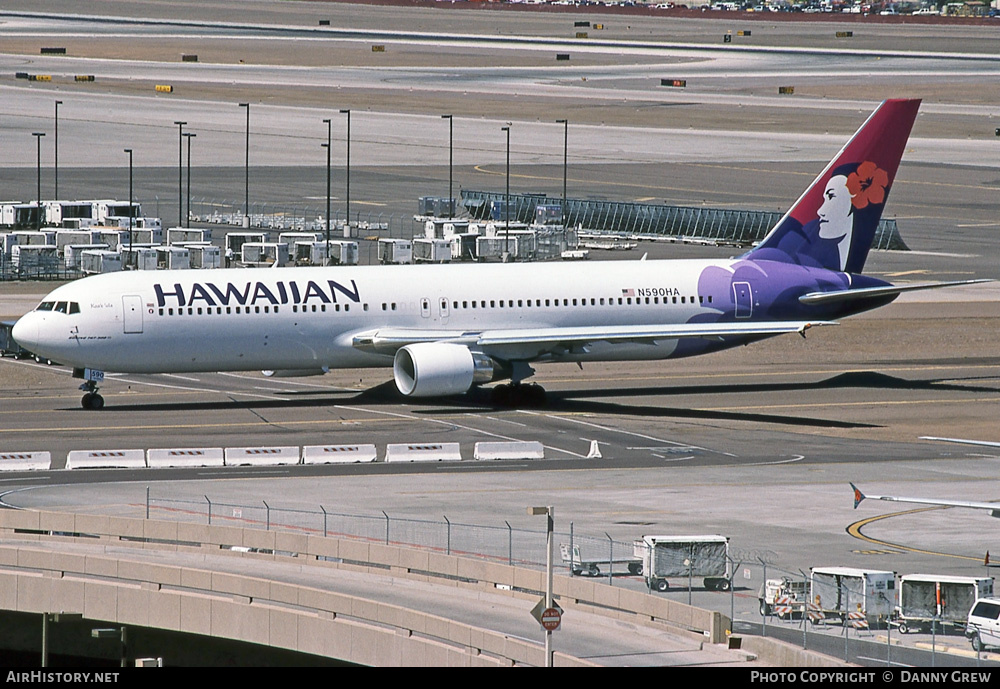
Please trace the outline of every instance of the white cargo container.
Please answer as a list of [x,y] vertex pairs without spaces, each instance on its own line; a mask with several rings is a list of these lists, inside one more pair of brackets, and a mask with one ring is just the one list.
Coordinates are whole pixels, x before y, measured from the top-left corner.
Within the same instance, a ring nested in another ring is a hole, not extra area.
[[451,243],[450,239],[437,239],[419,238],[412,241],[412,254],[414,262],[421,263],[445,263],[450,261],[452,256]]
[[190,257],[190,267],[193,269],[215,269],[221,267],[221,248],[210,244],[200,244],[198,245],[190,245],[186,247],[189,251]]
[[385,239],[379,239],[378,250],[378,254],[379,262],[383,264],[408,264],[412,262],[413,256],[413,248],[411,240],[399,239]]
[[[21,231],[13,233],[17,244],[22,246],[35,245],[46,245],[54,243],[54,236],[51,232],[37,231]],[[91,241],[89,234],[85,233],[87,242]]]
[[189,249],[182,247],[166,246],[154,247],[157,254],[157,268],[171,270],[185,270],[190,268],[190,253]]
[[810,603],[819,608],[810,611],[817,623],[832,620],[843,621],[846,616],[856,612],[871,625],[888,622],[895,604],[895,573],[890,571],[870,570],[842,567],[811,568],[810,587]]
[[452,260],[476,260],[476,239],[478,235],[470,232],[470,233],[455,234],[450,237],[451,254]]
[[84,273],[91,274],[96,274],[122,271],[122,263],[121,256],[118,252],[109,250],[86,250],[81,253],[81,268]]
[[295,241],[292,247],[293,251],[292,261],[297,265],[305,265],[320,266],[325,265],[328,251],[328,248],[325,242],[308,240]]
[[167,230],[167,244],[170,245],[187,243],[192,242],[211,242],[211,230],[205,229],[196,229],[175,227]]
[[109,248],[106,244],[69,244],[63,247],[63,254],[65,262],[65,268],[79,270],[81,269],[82,257],[83,252],[89,250],[105,250]]
[[313,242],[320,241],[323,233],[313,232],[281,232],[278,237],[278,242],[288,244],[290,247],[297,242]]
[[634,557],[642,560],[642,570],[648,588],[663,592],[669,588],[668,578],[703,578],[705,589],[728,591],[731,587],[731,578],[728,537],[716,535],[688,536],[648,535],[634,541]]
[[899,576],[898,603],[895,612],[894,620],[901,633],[912,631],[924,631],[930,628],[932,621],[936,621],[940,630],[942,624],[964,627],[971,609],[977,598],[985,598],[993,596],[994,578],[913,574]]
[[97,243],[92,232],[89,230],[58,230],[55,234],[55,244],[59,251],[63,251],[67,245],[81,245]]
[[505,232],[500,232],[493,236],[476,236],[476,253],[478,260],[499,259],[506,253],[515,260],[529,260],[534,256],[535,240],[534,232],[517,232],[511,231],[508,237]]
[[268,242],[268,233],[264,232],[233,232],[225,234],[225,249],[227,258],[238,257],[242,255],[242,245],[247,242],[260,243]]
[[358,243],[354,241],[340,240],[331,240],[329,250],[330,259],[332,264],[337,265],[357,265],[359,262],[359,252]]
[[17,245],[12,246],[10,254],[11,264],[21,273],[33,271],[42,272],[56,272],[63,266],[56,246],[51,244],[36,244],[27,246]]
[[128,269],[137,270],[156,270],[158,262],[157,257],[157,252],[155,247],[143,247],[134,245],[131,249],[125,244],[120,249],[123,267]]
[[284,266],[289,262],[289,249],[287,243],[253,242],[244,242],[241,247],[243,265],[257,267]]

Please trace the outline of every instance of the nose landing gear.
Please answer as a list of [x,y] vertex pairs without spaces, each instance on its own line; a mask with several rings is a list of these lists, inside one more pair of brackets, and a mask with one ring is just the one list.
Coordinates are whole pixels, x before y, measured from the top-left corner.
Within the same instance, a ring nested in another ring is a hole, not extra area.
[[78,387],[85,393],[82,398],[81,405],[84,409],[93,410],[98,410],[103,408],[104,404],[104,399],[98,392],[98,383],[103,381],[104,375],[103,371],[88,369],[74,369],[73,373],[73,377],[78,378],[82,378],[86,381]]
[[104,404],[103,397],[97,392],[98,388],[94,381],[88,381],[78,387],[85,392],[81,401],[82,408],[92,410],[98,410],[103,408]]

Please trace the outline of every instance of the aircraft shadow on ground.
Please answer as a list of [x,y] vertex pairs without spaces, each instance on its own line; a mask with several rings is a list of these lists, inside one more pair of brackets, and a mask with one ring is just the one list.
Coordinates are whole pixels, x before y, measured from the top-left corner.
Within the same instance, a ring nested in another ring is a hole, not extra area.
[[[954,379],[909,380],[873,371],[859,371],[839,374],[821,381],[786,383],[759,383],[740,385],[698,385],[583,389],[548,392],[543,410],[556,413],[591,413],[662,418],[743,421],[826,428],[863,428],[880,427],[874,424],[804,417],[791,414],[770,414],[622,403],[605,399],[642,399],[688,395],[718,395],[802,392],[842,389],[855,389],[972,392],[1000,392],[998,388],[967,384],[979,380],[992,380],[996,377]],[[476,389],[467,394],[443,399],[403,398],[391,380],[356,393],[348,390],[316,390],[279,393],[295,399],[240,399],[238,393],[230,393],[228,401],[112,405],[107,411],[137,412],[144,411],[206,411],[244,408],[257,410],[317,407],[334,404],[397,405],[404,401],[418,415],[469,413],[506,409],[491,402],[490,389]]]

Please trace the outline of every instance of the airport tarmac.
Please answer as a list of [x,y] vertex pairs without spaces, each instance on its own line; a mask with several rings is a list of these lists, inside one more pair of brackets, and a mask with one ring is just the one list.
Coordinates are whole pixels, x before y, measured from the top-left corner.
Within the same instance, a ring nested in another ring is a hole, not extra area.
[[[997,452],[923,440],[922,435],[997,440],[1000,364],[994,333],[1000,305],[994,284],[902,298],[888,308],[798,337],[786,336],[703,358],[662,363],[539,366],[536,380],[550,392],[545,409],[497,409],[479,396],[415,403],[393,393],[389,370],[339,371],[320,378],[269,380],[258,375],[110,376],[102,390],[108,405],[99,415],[80,409],[76,383],[63,368],[0,359],[0,450],[51,450],[58,467],[68,450],[376,442],[459,441],[467,458],[477,440],[541,440],[547,458],[537,462],[437,464],[389,470],[380,463],[371,467],[91,474],[98,481],[57,471],[0,479],[7,504],[140,516],[148,486],[156,498],[330,509],[353,514],[539,528],[524,512],[526,505],[554,504],[559,531],[628,543],[643,533],[724,533],[741,554],[764,556],[773,572],[841,565],[915,573],[982,574],[985,551],[1000,552],[990,517],[976,511],[896,509],[866,502],[854,511],[849,480],[868,492],[987,501],[998,498]],[[181,62],[139,64],[136,56],[100,54],[99,42],[76,37],[80,57],[68,63],[31,51],[31,32],[19,26],[21,53],[0,55],[4,71],[46,69],[63,76],[100,68],[112,76],[94,92],[73,84],[0,81],[0,116],[14,141],[0,179],[3,197],[34,196],[36,154],[30,133],[49,125],[53,98],[60,98],[60,186],[69,196],[94,197],[93,188],[122,190],[122,148],[136,141],[138,198],[170,223],[176,208],[176,119],[198,132],[194,174],[198,196],[237,199],[242,195],[243,112],[234,103],[254,98],[253,194],[281,203],[306,195],[314,208],[322,206],[325,118],[341,106],[372,110],[354,114],[353,199],[404,217],[422,196],[447,192],[447,132],[439,113],[456,112],[456,180],[467,188],[503,187],[502,123],[514,119],[516,186],[561,196],[562,117],[570,118],[570,196],[774,210],[786,208],[884,95],[928,95],[889,204],[911,252],[873,252],[871,274],[897,281],[996,277],[997,83],[1000,65],[990,59],[835,57],[730,54],[694,59],[686,52],[631,56],[613,48],[588,53],[586,71],[574,55],[567,80],[516,50],[462,49],[461,69],[429,70],[416,55],[440,48],[399,48],[422,68],[412,72],[331,57],[328,71],[298,70],[294,89],[282,85],[292,64],[320,66],[277,47],[253,66],[215,59],[173,99],[145,93],[161,71],[175,76]],[[980,52],[991,41],[977,28],[880,28],[886,48],[905,50],[919,31],[921,50]],[[737,571],[737,618],[755,620],[761,565],[746,564]],[[733,249],[645,243],[620,259],[732,255]],[[18,316],[38,301],[48,285],[0,286],[0,317]],[[658,79],[685,63],[706,79],[681,92],[663,90]],[[174,37],[150,38],[161,56],[188,51],[213,55],[195,30],[191,44]],[[535,33],[563,33],[568,19],[505,14]],[[440,30],[439,13],[398,14],[409,29]],[[720,32],[720,24],[663,23],[683,30],[685,42]],[[729,595],[698,590],[694,602],[730,613]],[[781,26],[782,42],[802,47],[817,29]],[[352,9],[281,3],[310,18]],[[463,15],[454,32],[492,31],[492,25]],[[32,26],[37,43],[59,38],[59,24]],[[380,29],[378,8],[346,16]],[[502,79],[480,65],[514,56]],[[217,3],[207,5],[205,19],[236,21]],[[794,99],[777,98],[776,87],[795,79]],[[143,3],[142,11],[171,13],[171,3]],[[30,8],[55,12],[67,3],[42,2]],[[131,5],[98,3],[102,15]],[[635,578],[619,577],[614,584],[641,587]],[[603,457],[586,459],[595,440]]]

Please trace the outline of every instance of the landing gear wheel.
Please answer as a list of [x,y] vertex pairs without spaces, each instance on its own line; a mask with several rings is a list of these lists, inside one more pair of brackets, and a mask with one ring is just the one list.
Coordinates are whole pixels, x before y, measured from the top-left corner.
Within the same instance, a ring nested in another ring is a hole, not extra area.
[[510,407],[543,407],[546,402],[546,394],[544,388],[536,384],[502,384],[494,387],[491,392],[491,402],[496,405]]
[[99,410],[103,408],[104,404],[103,397],[95,392],[88,392],[82,397],[81,404],[84,409],[93,410]]
[[669,588],[669,583],[665,580],[657,580],[654,584],[654,589],[660,592],[666,592]]

